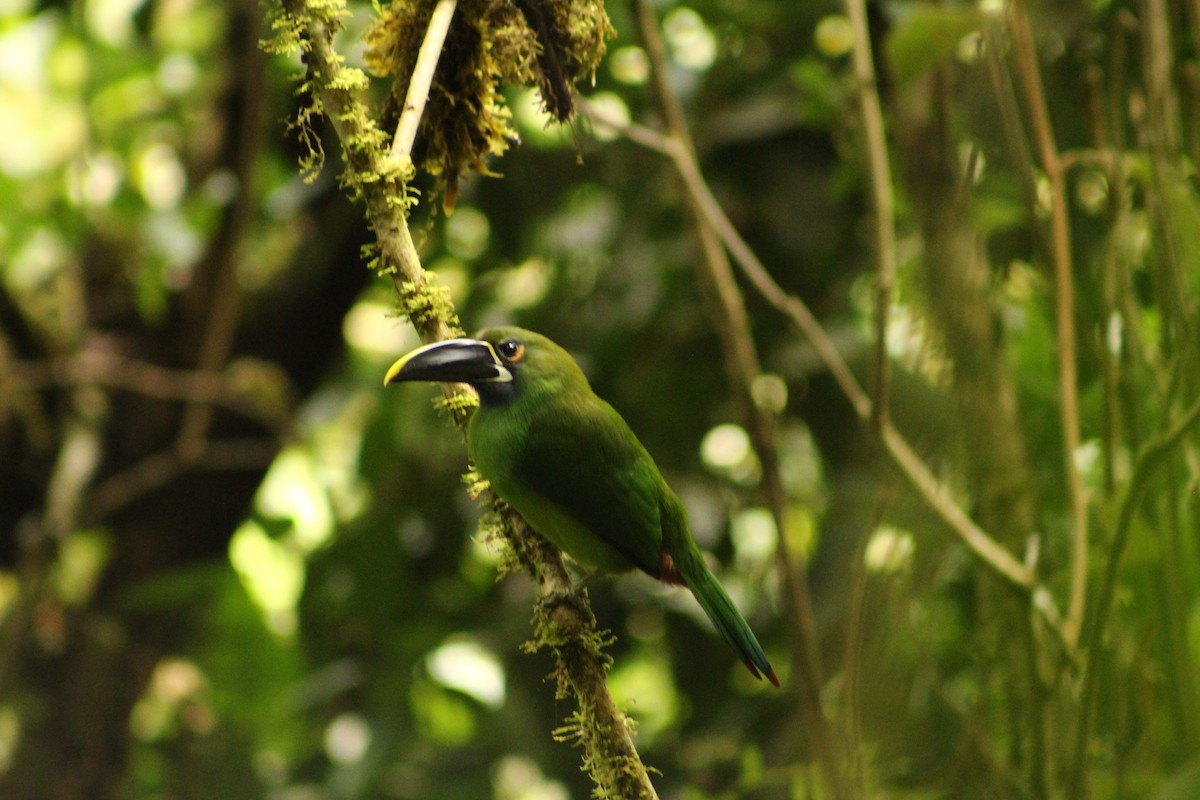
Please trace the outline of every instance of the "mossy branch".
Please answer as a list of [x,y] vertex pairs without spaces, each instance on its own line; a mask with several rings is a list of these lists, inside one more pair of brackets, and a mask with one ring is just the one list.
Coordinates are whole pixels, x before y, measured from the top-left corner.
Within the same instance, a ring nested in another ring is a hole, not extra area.
[[[391,278],[397,290],[400,306],[426,343],[463,335],[451,301],[444,291],[432,283],[422,267],[408,225],[407,213],[412,201],[406,185],[411,176],[411,161],[388,151],[391,140],[355,94],[367,81],[361,71],[346,66],[333,48],[332,37],[346,11],[341,0],[286,0],[270,15],[274,38],[264,45],[273,52],[300,51],[308,71],[301,90],[311,94],[311,105],[299,114],[305,125],[319,112],[328,117],[342,145],[346,167],[341,181],[350,194],[363,203],[366,216],[377,237],[371,267]],[[657,798],[646,769],[633,744],[629,721],[617,708],[606,685],[605,635],[599,632],[585,595],[573,593],[571,578],[560,553],[529,528],[518,515],[487,492],[495,514],[488,526],[510,546],[519,564],[538,580],[541,598],[535,611],[533,649],[549,648],[555,659],[554,674],[561,697],[573,696],[577,708],[565,727],[555,732],[556,738],[576,742],[583,748],[582,767],[594,781],[596,797],[629,798]],[[461,427],[469,417],[471,395],[465,387],[445,386],[446,404]],[[471,480],[470,489],[477,495],[487,491],[479,480]]]

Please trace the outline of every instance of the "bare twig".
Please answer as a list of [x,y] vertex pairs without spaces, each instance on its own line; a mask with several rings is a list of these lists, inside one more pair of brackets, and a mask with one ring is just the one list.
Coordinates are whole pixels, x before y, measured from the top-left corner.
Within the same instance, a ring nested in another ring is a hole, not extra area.
[[102,521],[144,496],[160,489],[190,470],[261,470],[269,466],[279,451],[282,442],[273,438],[227,439],[204,438],[201,448],[193,452],[181,453],[176,447],[162,450],[145,457],[99,483],[90,494],[83,516],[87,520]]
[[[245,230],[253,219],[258,200],[257,175],[265,133],[266,71],[263,66],[264,55],[259,47],[260,31],[259,11],[253,0],[238,0],[234,12],[239,24],[230,25],[230,44],[236,81],[233,99],[236,110],[233,115],[236,124],[230,127],[222,147],[228,151],[227,160],[237,178],[238,191],[232,203],[224,210],[216,233],[197,269],[185,303],[190,325],[203,329],[196,350],[196,368],[206,371],[219,370],[228,360],[233,349],[241,308],[242,291],[238,275],[238,252]],[[191,404],[185,409],[175,446],[184,454],[201,450],[212,425],[213,409],[210,404]]]
[[1064,471],[1072,515],[1073,528],[1070,585],[1065,630],[1068,641],[1077,642],[1083,619],[1086,590],[1088,555],[1087,508],[1082,476],[1074,461],[1080,444],[1076,359],[1073,276],[1065,175],[1051,126],[1035,52],[1030,24],[1022,1],[1011,4],[1010,27],[1016,68],[1024,93],[1032,130],[1042,167],[1049,183],[1051,196],[1050,241],[1056,288],[1056,331]]
[[26,361],[12,363],[12,377],[31,387],[61,386],[68,387],[87,385],[130,392],[157,399],[182,402],[194,405],[222,406],[260,421],[283,436],[287,434],[291,420],[287,414],[276,414],[255,402],[246,390],[237,386],[226,374],[218,372],[173,369],[106,351],[84,347],[78,353],[64,358],[39,362]]
[[103,420],[107,417],[107,400],[99,390],[92,386],[80,386],[71,393],[71,414],[65,423],[61,446],[46,492],[46,500],[41,527],[41,536],[58,541],[77,525],[87,492],[100,462],[102,451]]
[[895,236],[892,186],[883,117],[877,86],[864,0],[845,0],[845,8],[854,33],[853,62],[859,102],[874,218],[876,269],[876,300],[875,317],[876,335],[873,377],[874,399],[871,418],[872,425],[878,433],[888,415],[889,393],[889,375],[886,337],[896,271]]
[[[702,281],[712,288],[716,301],[716,325],[723,346],[727,372],[736,393],[762,467],[768,502],[779,534],[776,552],[777,566],[793,613],[787,617],[793,628],[795,675],[802,690],[804,711],[824,776],[834,798],[849,797],[852,793],[843,768],[846,759],[836,746],[839,739],[830,734],[830,723],[822,702],[823,676],[805,568],[792,553],[783,534],[786,529],[787,492],[780,473],[773,418],[754,400],[752,386],[761,371],[747,313],[727,254],[692,191],[685,192],[705,257],[697,265]],[[696,155],[686,116],[667,78],[667,54],[654,13],[643,0],[631,0],[651,67],[651,78],[672,137],[682,157],[695,164]]]
[[404,103],[390,151],[390,158],[395,163],[403,163],[410,158],[414,143],[446,37],[456,9],[457,0],[439,0],[434,9],[409,82]]

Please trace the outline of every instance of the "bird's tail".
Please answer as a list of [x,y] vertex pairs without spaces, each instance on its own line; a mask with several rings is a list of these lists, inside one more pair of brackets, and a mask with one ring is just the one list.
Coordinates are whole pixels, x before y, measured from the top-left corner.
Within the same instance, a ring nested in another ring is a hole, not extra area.
[[692,550],[676,564],[680,578],[691,591],[714,626],[725,640],[740,656],[755,677],[765,677],[776,687],[781,686],[778,679],[755,635],[707,566],[698,550]]

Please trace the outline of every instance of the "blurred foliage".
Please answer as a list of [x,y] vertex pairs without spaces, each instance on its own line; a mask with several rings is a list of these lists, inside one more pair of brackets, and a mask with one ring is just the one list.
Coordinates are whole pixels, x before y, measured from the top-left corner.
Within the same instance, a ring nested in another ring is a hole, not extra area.
[[[380,387],[385,367],[417,339],[394,313],[394,294],[363,267],[364,222],[337,188],[333,132],[322,130],[330,163],[310,182],[296,170],[308,147],[286,123],[298,107],[299,63],[262,53],[263,10],[252,0],[9,2],[0,8],[0,381],[0,796],[7,798],[405,798],[555,800],[589,794],[575,751],[552,738],[569,711],[556,704],[546,656],[523,653],[535,589],[523,574],[496,579],[501,553],[476,535],[479,510],[464,493],[465,449],[425,386]],[[1038,5],[1033,20],[1051,123],[1067,166],[1082,446],[1070,455],[1088,490],[1090,631],[1105,570],[1114,562],[1113,609],[1089,652],[1097,694],[1083,744],[1085,796],[1184,798],[1200,787],[1198,441],[1188,432],[1131,502],[1128,490],[1141,448],[1196,401],[1200,130],[1196,20],[1181,2]],[[867,797],[1065,796],[1075,765],[1084,672],[963,548],[888,464],[805,342],[754,293],[745,292],[766,374],[755,393],[777,411],[782,467],[792,509],[787,541],[807,555],[834,727],[847,741]],[[422,178],[412,224],[425,261],[471,328],[511,321],[543,331],[570,349],[655,456],[787,685],[793,685],[773,552],[779,536],[760,497],[761,467],[739,422],[695,262],[701,255],[668,163],[584,119],[552,127],[536,90],[512,86],[504,98],[521,145],[484,164],[494,177],[465,177],[452,215],[430,205],[436,178]],[[1050,190],[1021,117],[1014,131],[1000,109],[1016,90],[998,4],[932,6],[886,1],[869,9],[897,179],[899,284],[888,328],[894,420],[967,510],[977,512],[961,386],[924,274],[929,248],[910,138],[929,109],[960,161],[963,204],[1017,406],[1023,440],[1037,521],[1014,546],[1037,542],[1039,576],[1065,608],[1070,574],[1070,517],[1057,376],[1054,283],[1044,238]],[[724,208],[779,283],[811,305],[857,372],[868,374],[873,302],[865,165],[842,6],[778,0],[655,2],[671,60],[669,78],[690,116],[706,175]],[[611,688],[638,725],[637,741],[664,798],[822,796],[796,698],[758,686],[711,632],[690,597],[631,574],[590,588],[598,620],[613,632]],[[654,126],[658,117],[630,8],[608,5],[615,33],[586,93],[597,107]],[[353,67],[384,58],[363,43],[401,8],[354,1],[336,44]],[[376,76],[368,98],[381,109],[396,87]],[[1127,537],[1114,546],[1123,505],[1133,502]],[[1031,729],[1028,698],[1036,696],[1044,730]],[[509,4],[467,2],[503,15]]]

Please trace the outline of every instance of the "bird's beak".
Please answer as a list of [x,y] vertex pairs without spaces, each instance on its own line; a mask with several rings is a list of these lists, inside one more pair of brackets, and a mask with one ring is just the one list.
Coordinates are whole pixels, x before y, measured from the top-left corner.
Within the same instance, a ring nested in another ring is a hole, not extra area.
[[513,379],[512,373],[504,364],[489,342],[481,340],[458,338],[425,345],[403,356],[392,365],[385,376],[385,385],[402,381],[458,382],[472,384],[492,382],[507,382]]

